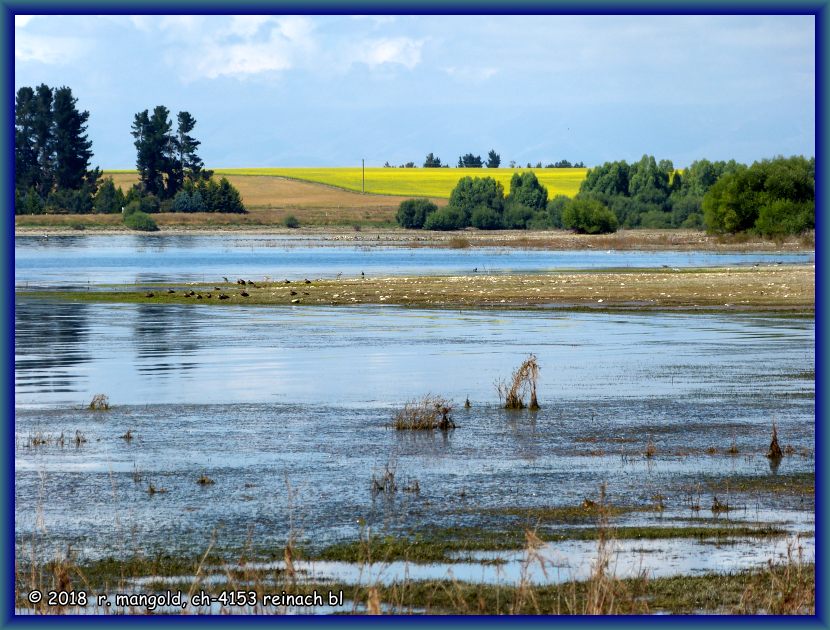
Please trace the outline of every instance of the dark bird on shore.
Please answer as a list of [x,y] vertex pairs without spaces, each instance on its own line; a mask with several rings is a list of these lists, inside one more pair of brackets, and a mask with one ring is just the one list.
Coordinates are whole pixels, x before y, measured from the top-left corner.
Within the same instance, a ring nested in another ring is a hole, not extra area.
[[221,288],[219,287],[214,287],[214,290],[217,291],[221,291]]
[[235,282],[240,285],[245,285],[246,283],[246,281],[245,280],[240,278]]
[[361,273],[361,277],[365,279],[365,274],[362,270]]
[[249,285],[253,285],[255,284],[254,281],[248,280],[247,283]]
[[223,300],[229,299],[229,296],[224,294],[220,294],[218,297],[218,299]]
[[311,281],[307,279],[304,280],[305,284],[311,284]]
[[197,294],[196,297],[196,299],[200,300],[204,298],[202,296],[201,294]]
[[227,282],[225,283],[229,282],[228,278],[227,277],[223,277],[224,282]]
[[290,290],[290,295],[295,296],[293,295],[297,295],[297,292],[292,290],[291,292]]
[[154,293],[153,292],[149,292],[147,293],[146,293],[145,297],[150,298],[154,297]]
[[291,282],[290,280],[286,279],[284,281],[285,284],[290,284]]
[[249,297],[249,293],[246,291],[244,290],[239,294],[243,297]]
[[476,273],[478,272],[477,266],[476,268],[474,268],[473,272]]
[[169,294],[175,293],[175,290],[171,289],[168,289],[167,292]]
[[212,298],[212,293],[207,293],[206,296],[208,298]]

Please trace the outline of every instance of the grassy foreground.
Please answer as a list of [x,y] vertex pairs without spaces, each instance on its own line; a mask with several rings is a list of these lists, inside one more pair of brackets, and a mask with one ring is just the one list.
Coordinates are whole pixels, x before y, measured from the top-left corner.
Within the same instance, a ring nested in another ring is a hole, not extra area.
[[[480,177],[488,176],[496,179],[509,191],[510,180],[515,172],[533,171],[541,183],[546,186],[550,197],[560,194],[574,197],[587,173],[585,168],[556,169],[512,168],[487,169],[483,168],[444,168],[434,169],[414,168],[406,169],[369,167],[365,169],[365,189],[363,178],[364,171],[359,167],[315,168],[219,168],[215,169],[216,175],[229,177],[254,176],[280,177],[328,185],[351,191],[383,195],[436,197],[447,199],[460,178],[467,176]],[[106,171],[105,175],[134,175],[134,171],[117,171]]]
[[674,270],[670,268],[584,272],[580,271],[515,275],[491,275],[474,272],[461,276],[389,277],[365,277],[329,279],[265,280],[247,277],[244,284],[232,283],[175,285],[145,285],[133,287],[103,287],[87,292],[65,291],[28,292],[27,295],[93,302],[163,303],[167,304],[332,305],[384,304],[423,308],[491,308],[556,307],[565,309],[634,310],[666,309],[769,310],[814,311],[815,270],[813,265],[778,265],[761,267],[734,267]]

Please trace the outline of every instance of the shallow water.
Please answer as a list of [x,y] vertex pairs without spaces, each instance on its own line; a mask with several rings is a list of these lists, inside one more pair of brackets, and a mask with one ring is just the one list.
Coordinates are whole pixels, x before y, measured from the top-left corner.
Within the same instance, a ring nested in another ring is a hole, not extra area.
[[414,275],[470,273],[475,269],[488,273],[533,272],[567,269],[670,267],[693,267],[766,263],[805,263],[814,260],[813,253],[725,253],[703,252],[581,250],[553,251],[494,248],[453,249],[428,247],[411,248],[371,245],[345,245],[307,238],[262,236],[239,236],[222,234],[206,236],[135,235],[119,236],[16,236],[15,241],[15,282],[17,286],[84,286],[88,283],[133,283],[171,281],[218,282],[224,277],[262,279],[333,277],[340,273],[354,277],[364,272],[370,275]]
[[[248,307],[237,308],[56,303],[21,298],[16,310],[15,528],[19,544],[35,536],[48,549],[72,548],[90,558],[156,549],[191,554],[204,550],[214,534],[222,547],[240,547],[251,535],[260,551],[279,549],[292,530],[305,543],[318,547],[340,539],[356,539],[365,524],[375,531],[404,532],[422,527],[485,526],[499,507],[576,506],[606,483],[612,503],[648,507],[657,493],[665,496],[664,520],[692,517],[685,503],[691,488],[702,483],[704,513],[713,498],[707,484],[728,476],[770,478],[814,471],[814,320],[753,315],[671,314],[610,315],[585,313],[417,311],[391,307],[318,308]],[[388,428],[395,407],[429,391],[454,399],[456,431],[413,435]],[[500,410],[493,382],[507,375],[531,351],[542,364],[539,413]],[[732,495],[730,519],[765,521],[783,513],[813,516],[812,498],[758,491]],[[417,479],[422,492],[372,496],[371,481],[389,463],[401,486]],[[802,453],[787,457],[775,471],[764,456],[773,419],[784,442]],[[108,393],[114,409],[103,414],[83,408],[96,392]],[[620,520],[619,525],[654,521],[637,512]],[[787,516],[788,530],[802,531],[805,519]],[[735,458],[722,454],[733,438],[741,453]],[[656,444],[656,457],[643,457],[648,438]],[[216,482],[203,488],[195,482],[205,472]],[[149,483],[167,492],[148,495]],[[135,436],[130,442],[120,437],[130,428]],[[76,430],[88,441],[75,446]],[[473,408],[460,408],[468,395]],[[34,435],[47,442],[33,447]]]

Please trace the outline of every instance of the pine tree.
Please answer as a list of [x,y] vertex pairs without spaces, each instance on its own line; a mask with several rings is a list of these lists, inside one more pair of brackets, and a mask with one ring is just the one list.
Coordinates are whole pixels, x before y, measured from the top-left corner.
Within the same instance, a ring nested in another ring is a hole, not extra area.
[[39,182],[40,172],[38,164],[36,142],[34,90],[30,87],[21,87],[17,93],[15,107],[15,188],[21,196],[27,193],[31,187],[37,186]]
[[61,87],[54,92],[53,110],[54,130],[54,146],[55,150],[54,167],[56,183],[59,188],[79,189],[85,181],[95,177],[94,173],[89,171],[90,160],[93,154],[91,148],[92,144],[86,134],[89,111],[79,112],[76,106],[78,100],[73,97],[71,89],[67,87]]
[[188,112],[184,111],[178,113],[178,132],[177,139],[178,159],[184,177],[192,181],[199,179],[204,165],[203,162],[196,152],[201,143],[190,135],[196,124],[196,119]]

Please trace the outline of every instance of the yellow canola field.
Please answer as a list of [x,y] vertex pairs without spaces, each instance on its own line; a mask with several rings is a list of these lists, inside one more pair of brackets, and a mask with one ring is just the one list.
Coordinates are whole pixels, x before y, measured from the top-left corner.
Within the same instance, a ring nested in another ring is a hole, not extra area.
[[[516,172],[533,171],[541,183],[547,187],[550,199],[558,193],[573,197],[578,191],[580,184],[585,178],[587,169],[582,168],[560,169],[519,169],[501,168],[497,169],[417,168],[412,169],[367,167],[365,171],[365,192],[376,194],[449,198],[451,192],[461,177],[468,176],[479,177],[490,176],[501,182],[507,194],[512,175]],[[215,168],[216,175],[255,176],[277,176],[324,184],[358,192],[362,191],[362,168],[339,168]]]

